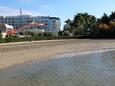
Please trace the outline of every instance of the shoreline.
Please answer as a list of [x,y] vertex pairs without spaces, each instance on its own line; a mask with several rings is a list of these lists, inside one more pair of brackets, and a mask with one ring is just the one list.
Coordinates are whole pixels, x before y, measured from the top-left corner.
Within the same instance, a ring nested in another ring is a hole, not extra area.
[[30,41],[18,42],[14,42],[4,43],[0,43],[0,46],[5,45],[13,45],[16,44],[14,45],[23,44],[36,43],[40,43],[49,42],[53,42],[62,41],[66,41],[66,39],[61,39],[63,40],[44,40],[34,41]]
[[56,57],[61,55],[68,54],[83,52],[91,51],[100,50],[115,49],[115,40],[85,40],[71,39],[73,40],[60,40],[43,42],[34,42],[30,43],[18,44],[13,45],[13,44],[4,45],[0,45],[0,69],[3,69],[9,67],[13,65],[20,64],[22,64],[29,61],[34,60],[43,61],[47,61],[51,59],[55,59]]
[[107,52],[115,51],[115,47],[114,49],[112,48],[110,49],[103,49],[95,50],[83,51],[78,52],[74,53],[67,53],[69,54],[65,53],[60,55],[54,56],[57,58],[55,59],[68,57],[79,56],[92,54],[99,54]]

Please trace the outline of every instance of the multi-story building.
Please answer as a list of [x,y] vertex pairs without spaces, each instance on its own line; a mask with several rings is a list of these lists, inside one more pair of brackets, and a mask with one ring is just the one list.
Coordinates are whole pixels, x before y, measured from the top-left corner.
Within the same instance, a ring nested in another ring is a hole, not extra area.
[[0,16],[0,24],[8,24],[13,26],[15,30],[16,29],[19,29],[24,27],[33,23],[41,24],[45,24],[43,26],[41,25],[34,28],[32,28],[26,29],[30,31],[44,30],[44,31],[53,33],[53,35],[57,36],[60,29],[61,23],[60,19],[56,17],[44,16],[36,16],[24,15],[20,15],[18,16]]

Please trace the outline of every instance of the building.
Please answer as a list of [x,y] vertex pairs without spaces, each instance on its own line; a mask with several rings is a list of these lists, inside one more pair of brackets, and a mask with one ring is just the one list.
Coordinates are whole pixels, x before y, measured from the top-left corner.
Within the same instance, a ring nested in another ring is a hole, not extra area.
[[7,36],[15,36],[16,34],[16,32],[13,28],[13,26],[6,24],[0,24],[0,33],[2,34],[2,38],[5,38]]
[[21,15],[17,16],[0,16],[0,24],[8,24],[13,26],[15,30],[16,29],[20,29],[25,27],[28,26],[33,23],[38,24],[44,24],[42,25],[38,26],[40,25],[27,29],[29,28],[25,28],[28,30],[26,31],[31,31],[35,32],[36,31],[40,31],[51,32],[54,36],[58,36],[58,33],[60,29],[61,23],[60,19],[56,17],[44,16],[36,16],[24,15]]

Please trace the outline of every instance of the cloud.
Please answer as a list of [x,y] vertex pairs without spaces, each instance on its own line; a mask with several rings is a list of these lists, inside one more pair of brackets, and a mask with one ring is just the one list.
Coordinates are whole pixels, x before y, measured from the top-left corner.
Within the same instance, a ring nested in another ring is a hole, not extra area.
[[[20,9],[16,9],[3,6],[0,6],[0,16],[15,16],[20,14]],[[25,15],[29,15],[36,16],[43,15],[41,16],[45,15],[44,16],[47,14],[44,14],[32,11],[26,9],[22,9],[22,14]]]
[[53,11],[53,8],[51,6],[47,5],[41,5],[40,8],[44,11]]

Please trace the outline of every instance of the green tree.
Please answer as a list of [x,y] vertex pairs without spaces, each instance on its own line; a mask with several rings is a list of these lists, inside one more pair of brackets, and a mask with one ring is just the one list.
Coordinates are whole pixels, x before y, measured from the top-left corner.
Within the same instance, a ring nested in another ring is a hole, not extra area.
[[81,35],[79,34],[84,34],[84,30],[83,30],[85,26],[86,22],[84,16],[83,18],[82,14],[79,14],[75,16],[74,21],[75,29],[74,27],[75,31],[74,29],[75,33],[76,34]]
[[94,30],[92,30],[96,25],[96,17],[93,16],[88,14],[89,13],[77,13],[79,14],[75,15],[74,19],[74,23],[73,21],[74,25],[75,29],[74,27],[75,31],[75,35],[88,35],[92,33],[90,32]]
[[71,26],[72,21],[69,19],[68,19],[64,22],[68,25]]
[[5,31],[5,25],[1,24],[0,25],[0,41],[2,38],[2,33],[1,33],[4,29]]
[[110,19],[108,15],[104,13],[99,22],[99,23],[103,23],[108,24],[110,21]]
[[2,35],[0,30],[0,41],[2,39]]
[[115,19],[115,11],[111,13],[110,16],[110,20],[111,20]]
[[64,33],[65,33],[72,36],[71,34],[73,33],[73,21],[69,19],[68,18],[65,22],[64,29]]
[[72,22],[70,19],[68,19],[65,21],[64,30],[65,31],[66,31],[70,30]]

